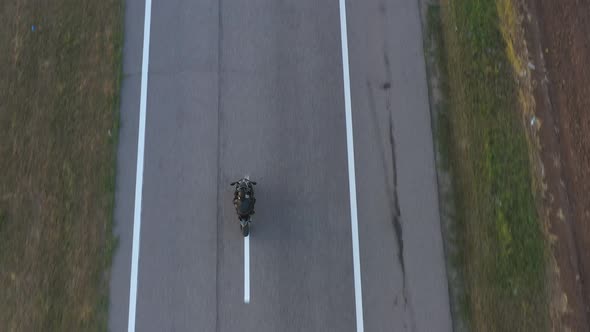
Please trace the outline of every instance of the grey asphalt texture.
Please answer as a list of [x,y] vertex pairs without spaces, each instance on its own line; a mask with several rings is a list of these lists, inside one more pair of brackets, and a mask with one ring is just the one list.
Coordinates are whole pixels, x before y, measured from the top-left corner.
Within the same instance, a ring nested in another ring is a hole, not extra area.
[[[136,331],[356,331],[342,62],[338,1],[287,1],[169,0],[153,2],[146,128],[142,220],[137,297]],[[361,272],[365,331],[451,331],[451,321],[438,208],[438,199],[419,10],[417,0],[347,1],[352,106],[355,152]],[[124,66],[115,220],[120,241],[112,270],[109,327],[112,332],[127,330],[144,14],[144,1],[126,0]],[[251,303],[243,304],[243,239],[233,207],[231,182],[247,175],[257,182],[257,204],[250,236]]]

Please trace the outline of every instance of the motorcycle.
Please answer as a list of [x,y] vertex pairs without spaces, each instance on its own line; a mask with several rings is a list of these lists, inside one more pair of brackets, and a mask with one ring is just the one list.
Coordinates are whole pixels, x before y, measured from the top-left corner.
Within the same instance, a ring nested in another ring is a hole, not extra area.
[[229,184],[234,187],[234,196],[233,203],[240,222],[240,229],[244,237],[248,237],[250,230],[251,216],[255,213],[254,208],[256,200],[254,194],[254,186],[257,183],[246,178],[243,178]]

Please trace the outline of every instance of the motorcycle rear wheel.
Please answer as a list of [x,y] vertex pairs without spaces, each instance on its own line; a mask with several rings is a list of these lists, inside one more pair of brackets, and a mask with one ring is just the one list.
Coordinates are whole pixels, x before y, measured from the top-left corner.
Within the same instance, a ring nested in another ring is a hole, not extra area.
[[244,237],[250,236],[249,235],[249,223],[244,224],[246,225],[240,225],[241,231]]

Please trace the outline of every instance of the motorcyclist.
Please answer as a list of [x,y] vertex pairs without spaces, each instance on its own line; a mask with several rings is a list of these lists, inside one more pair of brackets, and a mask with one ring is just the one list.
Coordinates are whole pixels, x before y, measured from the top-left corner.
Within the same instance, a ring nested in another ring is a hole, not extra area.
[[245,181],[241,180],[236,187],[234,194],[234,200],[233,200],[236,211],[240,219],[248,219],[249,216],[255,214],[255,210],[254,209],[256,200],[254,196],[254,192],[252,184],[250,181]]

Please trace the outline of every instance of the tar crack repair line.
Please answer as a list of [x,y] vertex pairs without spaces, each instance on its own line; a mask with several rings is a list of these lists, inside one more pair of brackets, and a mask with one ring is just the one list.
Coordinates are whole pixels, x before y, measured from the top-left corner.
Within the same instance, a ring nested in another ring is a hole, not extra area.
[[[397,187],[398,183],[397,178],[396,155],[395,146],[394,128],[391,95],[387,92],[386,99],[386,109],[389,115],[389,134],[393,173],[393,187],[394,207],[393,220],[392,220],[398,246],[398,259],[402,272],[404,308],[409,311],[411,331],[416,331],[414,313],[409,296],[409,292],[407,286],[406,273],[404,255],[403,230],[401,219],[401,210],[399,204],[397,192]],[[387,83],[392,82],[391,68],[389,58],[385,50],[387,49],[387,45],[384,45],[383,49],[385,70],[387,77]]]

